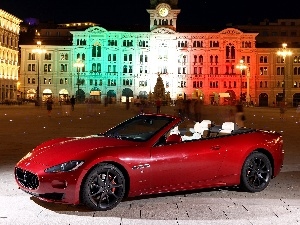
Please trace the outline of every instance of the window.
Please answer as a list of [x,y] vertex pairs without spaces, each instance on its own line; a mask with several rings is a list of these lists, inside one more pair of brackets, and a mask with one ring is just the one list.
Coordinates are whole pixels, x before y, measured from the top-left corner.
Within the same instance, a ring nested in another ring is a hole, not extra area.
[[60,55],[60,59],[61,61],[68,60],[68,53],[61,53]]
[[267,71],[268,73],[268,68],[266,67],[260,67],[260,75],[268,75],[268,74]]
[[294,56],[294,63],[300,63],[300,56]]
[[281,36],[287,36],[287,32],[281,32]]
[[295,80],[293,86],[295,88],[297,88],[297,82]]
[[139,86],[142,87],[148,86],[147,85],[147,80],[143,81],[139,81]]
[[51,72],[52,71],[51,64],[44,64],[44,72]]
[[51,60],[51,53],[45,53],[44,58],[46,60]]
[[178,81],[178,88],[185,88],[186,86],[186,81]]
[[36,71],[36,65],[34,64],[28,64],[28,71]]
[[203,61],[203,56],[201,54],[199,57],[199,63],[203,64],[204,60]]
[[108,40],[108,46],[117,46],[117,40]]
[[272,31],[271,36],[278,36],[278,33],[277,32],[273,32]]
[[92,50],[92,57],[101,57],[101,46],[99,45],[93,45]]
[[260,63],[268,63],[268,57],[266,56],[260,56]]
[[35,60],[36,58],[36,54],[34,53],[29,53],[28,56],[28,60]]
[[123,79],[123,85],[126,86],[131,86],[132,84],[132,79]]
[[67,72],[67,64],[61,64],[60,66],[61,70],[59,71],[63,72]]
[[127,73],[127,65],[124,65],[123,68],[123,73]]
[[277,67],[276,70],[276,75],[284,75],[284,67]]
[[116,79],[108,79],[108,86],[116,86]]
[[178,67],[178,74],[181,74],[181,67]]
[[197,67],[194,67],[194,74],[197,74]]
[[210,84],[210,88],[218,88],[218,81],[211,81]]
[[284,58],[281,56],[277,56],[276,61],[278,63],[284,63]]
[[193,88],[200,88],[201,86],[200,85],[200,81],[193,81]]

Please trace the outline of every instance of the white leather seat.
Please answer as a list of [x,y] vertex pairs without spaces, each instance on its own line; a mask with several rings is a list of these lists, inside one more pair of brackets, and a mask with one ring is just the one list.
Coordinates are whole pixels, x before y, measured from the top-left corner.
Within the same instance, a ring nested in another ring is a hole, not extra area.
[[204,120],[199,123],[200,122],[196,122],[194,126],[194,130],[193,139],[200,139],[203,135],[204,131],[208,131],[210,126],[211,126],[211,121],[209,120]]
[[233,130],[239,129],[238,128],[237,124],[236,124],[233,122],[224,122],[222,125],[222,129],[220,130],[220,134],[231,134]]

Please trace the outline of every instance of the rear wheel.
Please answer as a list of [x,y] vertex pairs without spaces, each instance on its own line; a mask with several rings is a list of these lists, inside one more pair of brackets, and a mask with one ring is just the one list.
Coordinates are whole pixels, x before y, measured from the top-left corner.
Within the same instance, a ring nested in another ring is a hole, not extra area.
[[271,179],[272,175],[272,166],[269,159],[268,158],[265,154],[258,152],[253,152],[253,153],[249,155],[245,161],[242,169],[241,178],[241,186],[245,191],[254,192],[259,192],[265,189],[268,185]]
[[94,210],[101,211],[109,210],[113,208],[118,205],[121,200],[123,199],[125,191],[125,179],[122,173],[118,168],[111,164],[100,164],[90,171],[86,178],[82,187],[82,194],[81,192],[82,199],[82,203],[88,207]]

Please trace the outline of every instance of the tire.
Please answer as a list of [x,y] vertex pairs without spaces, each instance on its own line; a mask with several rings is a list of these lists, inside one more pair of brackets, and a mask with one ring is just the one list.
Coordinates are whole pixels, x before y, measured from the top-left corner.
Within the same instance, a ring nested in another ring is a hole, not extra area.
[[243,190],[250,192],[259,192],[265,189],[268,185],[271,179],[272,175],[272,166],[269,159],[268,158],[265,154],[258,152],[254,152],[248,156],[243,165],[241,175],[241,186]]
[[111,164],[106,164],[102,163],[104,164],[100,164],[89,172],[85,180],[81,189],[81,199],[82,203],[88,207],[93,210],[102,211],[110,210],[111,209],[118,205],[123,198],[125,193],[125,179],[123,174],[118,168]]

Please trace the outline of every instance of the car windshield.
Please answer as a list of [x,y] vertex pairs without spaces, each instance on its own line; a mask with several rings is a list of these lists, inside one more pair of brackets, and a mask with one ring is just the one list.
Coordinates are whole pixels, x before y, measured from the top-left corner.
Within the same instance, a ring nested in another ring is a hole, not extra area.
[[146,115],[142,114],[144,115],[139,115],[128,120],[127,120],[102,134],[103,135],[107,137],[113,137],[125,140],[129,140],[134,141],[141,142],[149,140],[154,135],[174,120],[174,118],[166,116]]

